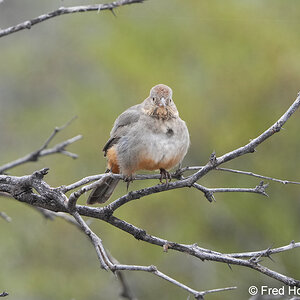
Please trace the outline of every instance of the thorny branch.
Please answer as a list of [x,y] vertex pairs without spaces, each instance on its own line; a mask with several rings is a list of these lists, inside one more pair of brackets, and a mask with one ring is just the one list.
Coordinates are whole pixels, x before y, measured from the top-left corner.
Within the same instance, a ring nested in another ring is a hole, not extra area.
[[[178,180],[167,184],[161,184],[130,192],[107,205],[103,207],[93,207],[77,205],[77,201],[82,194],[100,184],[105,176],[115,176],[121,178],[123,176],[107,173],[86,177],[70,185],[57,188],[50,187],[43,179],[48,172],[48,168],[37,171],[30,175],[20,177],[5,175],[0,175],[0,192],[7,193],[19,201],[57,213],[64,217],[69,215],[73,216],[79,226],[90,239],[94,246],[102,268],[113,272],[125,270],[150,272],[184,289],[190,293],[197,299],[202,299],[207,293],[224,291],[232,288],[227,288],[204,291],[197,291],[160,272],[153,266],[145,266],[123,265],[113,260],[106,250],[101,239],[92,231],[81,216],[85,216],[104,221],[128,233],[137,239],[162,247],[164,251],[173,250],[185,253],[198,258],[203,261],[207,260],[246,267],[266,275],[287,285],[300,287],[300,281],[277,272],[266,267],[261,264],[261,257],[267,257],[285,251],[300,247],[300,242],[292,242],[288,245],[276,248],[270,248],[259,251],[227,254],[200,247],[196,244],[181,244],[148,234],[145,230],[118,218],[113,215],[115,210],[129,202],[156,193],[178,188],[193,187],[201,191],[208,200],[212,202],[214,193],[221,192],[248,192],[266,195],[265,190],[267,185],[262,182],[254,188],[207,188],[196,182],[209,172],[218,169],[224,171],[234,172],[272,180],[272,178],[248,172],[228,169],[218,168],[223,163],[245,154],[254,152],[255,148],[272,135],[278,132],[300,105],[300,95],[277,122],[259,136],[244,146],[218,157],[213,153],[205,166],[199,167],[189,167],[178,170],[171,176]],[[142,180],[159,178],[159,175],[138,175],[135,179]],[[184,177],[185,171],[196,171],[191,175]],[[274,181],[299,184],[298,182],[283,181],[278,179]],[[75,190],[68,198],[65,193]]]
[[100,11],[109,10],[114,14],[114,9],[123,6],[137,3],[141,3],[146,0],[121,0],[105,4],[99,4],[87,5],[68,7],[61,7],[56,10],[39,16],[35,18],[10,27],[5,29],[0,30],[0,37],[2,37],[16,32],[22,30],[27,29],[31,29],[31,27],[37,24],[52,18],[63,15],[67,14],[80,13],[94,11],[100,13]]

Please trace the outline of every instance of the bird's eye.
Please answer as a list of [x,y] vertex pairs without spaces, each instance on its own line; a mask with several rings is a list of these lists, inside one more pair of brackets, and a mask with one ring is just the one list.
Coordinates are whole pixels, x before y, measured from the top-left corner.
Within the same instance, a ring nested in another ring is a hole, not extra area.
[[155,99],[155,98],[153,97],[152,99],[154,103]]

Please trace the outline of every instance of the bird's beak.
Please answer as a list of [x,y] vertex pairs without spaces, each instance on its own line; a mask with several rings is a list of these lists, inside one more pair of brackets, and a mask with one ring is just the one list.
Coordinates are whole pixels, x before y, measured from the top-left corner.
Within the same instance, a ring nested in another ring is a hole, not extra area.
[[161,107],[165,107],[166,105],[166,101],[164,97],[163,96],[160,100],[159,106]]

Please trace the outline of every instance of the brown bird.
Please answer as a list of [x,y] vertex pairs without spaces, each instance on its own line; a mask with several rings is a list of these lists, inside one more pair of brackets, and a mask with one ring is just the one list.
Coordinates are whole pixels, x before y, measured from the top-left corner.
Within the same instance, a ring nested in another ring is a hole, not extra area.
[[[132,181],[135,172],[139,170],[160,170],[161,182],[164,177],[167,183],[170,175],[167,171],[180,163],[186,155],[190,142],[189,133],[186,125],[184,121],[180,119],[178,111],[175,104],[172,99],[172,89],[163,84],[158,84],[151,89],[149,97],[140,104],[130,107],[117,118],[111,131],[109,139],[103,149],[108,161],[106,172],[119,173],[125,176],[125,181],[129,182]],[[107,177],[102,184],[92,191],[87,201],[88,204],[103,203],[107,201],[113,192],[119,181],[119,179]]]

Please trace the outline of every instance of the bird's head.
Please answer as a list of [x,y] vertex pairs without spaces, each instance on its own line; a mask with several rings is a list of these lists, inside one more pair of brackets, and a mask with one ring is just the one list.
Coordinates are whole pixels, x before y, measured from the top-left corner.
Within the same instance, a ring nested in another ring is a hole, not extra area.
[[147,114],[154,117],[161,119],[170,119],[178,116],[178,112],[175,104],[172,99],[172,89],[169,87],[163,84],[158,84],[151,89],[149,97],[144,101],[144,109]]

